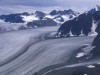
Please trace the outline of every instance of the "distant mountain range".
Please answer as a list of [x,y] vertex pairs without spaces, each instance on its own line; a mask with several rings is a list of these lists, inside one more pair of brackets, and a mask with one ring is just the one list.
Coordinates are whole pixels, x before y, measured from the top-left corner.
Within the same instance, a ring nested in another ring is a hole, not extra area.
[[98,6],[96,6],[96,7],[92,9],[81,14],[78,12],[71,10],[72,9],[66,10],[61,11],[63,10],[56,11],[58,10],[54,10],[49,13],[45,13],[41,11],[36,11],[35,13],[31,13],[31,14],[27,12],[21,13],[12,14],[6,15],[0,15],[0,23],[1,23],[0,27],[0,31],[6,31],[15,30],[19,30],[33,28],[47,26],[54,26],[61,25],[58,31],[57,36],[60,37],[74,36],[87,35],[91,34],[92,33],[96,33],[95,30],[97,26],[95,25],[97,25],[93,19],[93,16],[92,16],[95,12],[100,11],[100,7]]
[[76,36],[85,35],[87,36],[88,35],[96,33],[96,31],[95,31],[98,26],[97,25],[97,24],[99,21],[95,19],[93,19],[96,15],[100,20],[99,16],[100,12],[100,7],[98,6],[96,6],[96,7],[92,9],[89,11],[85,12],[81,14],[77,17],[74,18],[74,19],[66,21],[66,22],[61,25],[58,31],[58,32],[57,36],[60,37]]
[[[17,30],[21,29],[22,31],[22,29],[33,28],[47,26],[55,26],[63,24],[64,22],[74,18],[75,17],[79,15],[79,13],[74,11],[70,9],[68,10],[62,10],[64,11],[58,10],[60,11],[54,10],[49,13],[45,13],[41,11],[37,11],[34,13],[29,14],[28,12],[20,13],[5,15],[0,15],[0,23],[2,23],[0,26],[0,30],[2,31]],[[7,24],[15,24],[13,26],[11,25],[7,26]]]
[[29,14],[28,12],[20,13],[16,14],[2,15],[1,14],[0,19],[6,21],[4,22],[17,23],[31,22],[35,20],[35,21],[38,20],[43,20],[48,18],[53,20],[54,21],[59,24],[60,22],[61,24],[67,20],[71,19],[77,16],[79,13],[74,11],[70,9],[68,10],[61,11],[59,10],[60,11],[54,10],[49,13],[48,14],[40,11],[37,11],[34,13]]

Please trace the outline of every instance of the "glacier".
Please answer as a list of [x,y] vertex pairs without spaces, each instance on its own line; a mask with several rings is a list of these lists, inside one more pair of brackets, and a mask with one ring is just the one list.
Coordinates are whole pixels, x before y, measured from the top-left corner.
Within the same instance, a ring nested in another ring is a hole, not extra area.
[[8,32],[0,33],[0,57],[3,57],[1,58],[0,59],[0,75],[31,75],[40,70],[48,66],[56,64],[63,63],[67,62],[67,61],[70,57],[73,52],[86,44],[91,44],[95,36],[91,36],[77,37],[64,38],[54,39],[50,39],[46,40],[45,37],[45,35],[49,33],[53,33],[57,31],[58,27],[58,26],[51,26],[47,27],[43,27],[34,29],[21,30],[17,31],[12,31]]

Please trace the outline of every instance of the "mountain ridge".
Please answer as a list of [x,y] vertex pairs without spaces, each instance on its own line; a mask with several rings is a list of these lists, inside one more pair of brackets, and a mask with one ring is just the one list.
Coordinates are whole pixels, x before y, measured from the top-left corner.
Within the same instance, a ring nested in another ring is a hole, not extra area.
[[99,18],[100,8],[99,10],[100,7],[99,6],[96,8],[94,8],[88,11],[81,14],[77,17],[74,18],[74,19],[66,21],[66,22],[62,24],[58,30],[58,34],[57,32],[58,37],[67,37],[73,35],[73,36],[77,36],[86,35],[86,36],[92,33],[96,33],[96,31],[95,31],[97,27],[97,23],[99,22],[96,18],[94,21],[93,17],[97,16],[95,17]]

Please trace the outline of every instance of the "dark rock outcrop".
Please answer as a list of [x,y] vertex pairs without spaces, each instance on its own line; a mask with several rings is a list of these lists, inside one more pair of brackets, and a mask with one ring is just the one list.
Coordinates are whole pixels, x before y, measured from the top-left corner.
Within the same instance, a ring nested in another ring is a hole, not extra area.
[[36,16],[37,17],[42,20],[45,16],[46,14],[40,11],[37,11],[35,12]]
[[80,14],[70,9],[68,10],[63,10],[65,11],[58,10],[60,11],[55,10],[51,11],[50,14],[50,15],[54,16],[52,15],[72,15],[77,16],[75,15]]
[[49,26],[56,26],[58,24],[56,22],[51,19],[47,18],[44,20],[38,20],[31,22],[27,23],[27,27],[30,28],[38,27]]
[[6,21],[4,22],[17,23],[24,23],[24,21],[23,21],[21,16],[24,15],[28,16],[29,14],[26,12],[22,13],[16,14],[2,15],[0,17],[0,19]]
[[61,26],[58,31],[58,36],[59,34],[59,32],[61,37],[68,36],[70,35],[70,32],[74,35],[78,36],[82,34],[81,33],[85,35],[86,35],[90,34],[88,33],[91,32],[92,22],[92,14],[90,13],[84,13],[75,18],[66,22],[63,24]]
[[[86,35],[86,36],[90,34],[92,30],[93,21],[94,23],[98,23],[100,19],[100,7],[98,6],[94,7],[96,8],[91,9],[91,10],[84,13],[73,19],[66,22],[62,24],[58,31],[57,35],[59,35],[61,37],[71,36],[69,35],[72,34],[76,36],[78,36],[82,34]],[[99,28],[98,30],[99,26],[98,25],[96,30],[98,33]]]

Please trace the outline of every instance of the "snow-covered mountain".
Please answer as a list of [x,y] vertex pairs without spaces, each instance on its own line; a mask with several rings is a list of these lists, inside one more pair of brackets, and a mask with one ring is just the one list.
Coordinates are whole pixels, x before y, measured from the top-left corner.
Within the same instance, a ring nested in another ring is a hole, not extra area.
[[50,14],[50,15],[54,16],[52,15],[72,15],[77,16],[75,15],[79,14],[71,9],[67,10],[62,10],[64,11],[58,10],[60,11],[55,10],[51,11]]
[[94,19],[95,16],[100,19],[99,15],[100,13],[100,7],[98,6],[96,6],[96,8],[89,10],[91,11],[84,12],[84,13],[79,15],[79,16],[74,18],[74,19],[66,21],[66,22],[62,24],[58,31],[58,34],[57,35],[61,37],[74,36],[87,35],[85,36],[92,34],[96,34],[96,31],[95,31],[97,27],[97,25],[99,21],[100,20]]
[[[16,25],[14,24],[18,24],[17,25],[19,24],[19,26],[21,25],[21,27],[15,27],[17,30],[22,29],[32,28],[37,27],[48,26],[52,25],[50,26],[60,25],[66,21],[75,17],[78,15],[79,15],[79,13],[74,11],[70,9],[68,10],[63,10],[65,11],[58,10],[60,11],[55,10],[54,10],[49,13],[45,13],[40,11],[36,11],[35,13],[31,13],[31,14],[27,12],[21,13],[12,14],[6,15],[0,15],[0,20],[3,22],[1,23],[7,24],[5,23],[9,24],[8,23]],[[6,30],[10,30],[14,28],[10,28],[13,26],[10,27],[9,25],[10,29],[9,29],[7,25],[7,29],[5,25],[4,29],[2,25],[0,25],[0,29],[3,30],[1,29]],[[56,11],[56,14],[54,14],[55,12]]]
[[60,24],[62,24],[62,23],[71,19],[79,15],[79,13],[74,11],[70,9],[68,10],[62,10],[64,11],[58,10],[60,11],[54,10],[50,12],[50,16],[52,16],[55,21]]
[[[70,9],[68,10],[61,11],[59,10],[60,11],[54,10],[47,14],[48,13],[44,13],[40,11],[36,11],[35,14],[31,15],[32,16],[27,16],[27,19],[29,17],[33,17],[34,15],[33,23],[35,18],[36,19],[38,20],[36,21],[41,20],[46,20],[50,19],[58,24],[55,25],[60,25],[66,21],[67,21],[79,15],[79,13],[74,11]],[[24,17],[24,21],[26,21],[25,16],[22,17]]]
[[79,13],[74,11],[70,9],[68,10],[63,10],[65,11],[58,10],[60,11],[54,10],[49,13],[45,13],[40,11],[37,11],[34,13],[29,14],[28,12],[20,13],[16,14],[2,15],[1,14],[0,19],[6,21],[4,22],[17,23],[30,22],[31,22],[35,20],[42,20],[48,18],[49,18],[58,23],[62,22],[60,23],[62,23],[77,16],[78,14],[79,16]]

